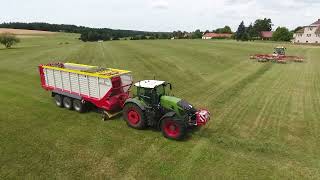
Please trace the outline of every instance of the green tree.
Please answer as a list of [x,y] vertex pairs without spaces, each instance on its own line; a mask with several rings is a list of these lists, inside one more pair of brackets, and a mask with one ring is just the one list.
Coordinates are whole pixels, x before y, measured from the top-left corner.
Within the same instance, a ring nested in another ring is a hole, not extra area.
[[228,26],[224,26],[226,27],[216,29],[214,32],[219,33],[232,33],[232,31],[230,27]]
[[239,26],[236,32],[235,37],[236,40],[246,41],[249,40],[249,36],[246,30],[246,28],[243,21],[242,21]]
[[198,39],[202,38],[202,33],[198,28],[196,31],[192,33],[192,38],[194,39]]
[[2,33],[4,34],[0,34],[0,43],[4,45],[7,48],[13,47],[11,46],[13,45],[20,42],[20,39],[19,39],[14,35],[10,33]]
[[177,31],[173,31],[173,36],[178,39],[184,38],[183,37],[183,32],[179,30]]
[[271,19],[263,18],[265,19],[257,19],[254,24],[253,27],[254,29],[256,34],[253,36],[260,36],[260,32],[263,31],[271,31],[272,29],[272,23]]
[[159,39],[168,39],[172,37],[167,33],[162,33],[159,35]]
[[252,22],[247,28],[246,30],[248,34],[250,40],[254,39],[259,36],[258,35],[258,34],[254,28],[252,24]]
[[289,31],[286,27],[278,27],[274,33],[273,32],[272,40],[277,41],[290,41],[293,37],[293,33]]

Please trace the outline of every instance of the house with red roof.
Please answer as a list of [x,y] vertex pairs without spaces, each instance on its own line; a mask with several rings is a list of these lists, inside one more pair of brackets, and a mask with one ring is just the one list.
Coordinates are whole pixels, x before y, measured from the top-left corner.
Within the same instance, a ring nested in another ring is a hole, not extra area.
[[226,33],[205,33],[202,37],[202,39],[207,39],[222,38],[231,38],[232,36],[232,34]]
[[273,33],[272,31],[262,31],[261,33],[260,31],[260,36],[262,40],[271,40]]
[[316,44],[320,43],[320,19],[317,20],[317,21],[307,26],[305,26],[301,29],[294,33],[294,37],[293,42],[296,43],[309,43]]

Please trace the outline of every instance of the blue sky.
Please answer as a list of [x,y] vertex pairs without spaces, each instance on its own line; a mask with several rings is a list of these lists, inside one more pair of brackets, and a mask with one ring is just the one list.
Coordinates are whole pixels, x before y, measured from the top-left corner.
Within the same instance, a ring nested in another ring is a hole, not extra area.
[[21,22],[39,22],[60,23],[82,25],[92,27],[106,27],[116,29],[128,29],[152,31],[166,31],[181,30],[192,31],[196,29],[207,30],[212,30],[229,24],[234,31],[243,19],[247,25],[248,24],[258,18],[271,17],[275,28],[278,26],[285,26],[291,29],[297,26],[310,24],[320,18],[320,0],[269,0],[265,1],[261,0],[84,0],[24,0],[0,0],[1,7],[0,16],[0,22],[18,21]]

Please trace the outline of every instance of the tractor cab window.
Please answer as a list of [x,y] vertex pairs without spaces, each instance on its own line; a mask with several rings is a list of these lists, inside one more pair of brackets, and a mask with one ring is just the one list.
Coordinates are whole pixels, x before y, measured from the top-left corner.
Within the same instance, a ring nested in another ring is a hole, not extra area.
[[152,98],[151,97],[152,89],[144,88],[138,88],[138,92],[137,92],[139,96],[146,97]]
[[166,95],[165,94],[165,86],[163,85],[156,87],[156,92],[158,96]]
[[147,88],[138,88],[138,95],[141,99],[145,100],[143,101],[149,104],[154,104],[157,98],[156,97],[156,93],[155,89]]
[[275,53],[279,55],[285,55],[285,49],[283,48],[275,48]]

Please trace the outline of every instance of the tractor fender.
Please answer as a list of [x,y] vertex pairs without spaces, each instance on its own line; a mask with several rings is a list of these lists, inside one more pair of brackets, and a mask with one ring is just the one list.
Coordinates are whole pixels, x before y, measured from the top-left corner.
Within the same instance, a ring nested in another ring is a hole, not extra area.
[[129,98],[131,99],[127,99],[124,104],[125,105],[129,103],[132,103],[136,105],[143,111],[145,111],[145,104],[139,100],[134,98]]

